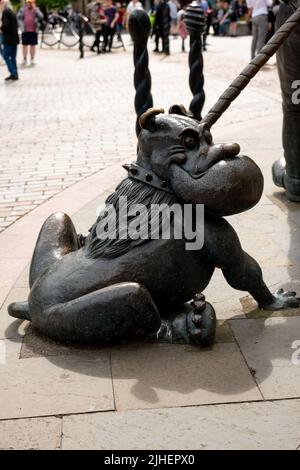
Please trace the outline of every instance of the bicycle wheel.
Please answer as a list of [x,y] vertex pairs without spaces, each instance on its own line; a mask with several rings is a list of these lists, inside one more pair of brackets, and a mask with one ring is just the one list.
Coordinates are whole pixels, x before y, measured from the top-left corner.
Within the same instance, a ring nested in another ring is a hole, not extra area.
[[69,48],[71,47],[75,47],[79,42],[79,36],[76,31],[72,24],[69,21],[64,24],[61,34],[60,40],[63,45]]
[[41,42],[50,47],[52,47],[58,44],[59,42],[60,32],[56,31],[54,26],[51,24],[47,23],[43,32],[42,33]]

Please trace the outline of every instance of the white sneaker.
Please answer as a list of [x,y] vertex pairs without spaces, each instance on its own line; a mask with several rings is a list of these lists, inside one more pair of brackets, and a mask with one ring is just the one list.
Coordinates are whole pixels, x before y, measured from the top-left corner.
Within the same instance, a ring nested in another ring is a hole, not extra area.
[[25,58],[21,64],[22,67],[26,67],[27,65],[27,61]]
[[35,64],[37,63],[33,60],[32,59],[30,65],[33,66],[37,65]]

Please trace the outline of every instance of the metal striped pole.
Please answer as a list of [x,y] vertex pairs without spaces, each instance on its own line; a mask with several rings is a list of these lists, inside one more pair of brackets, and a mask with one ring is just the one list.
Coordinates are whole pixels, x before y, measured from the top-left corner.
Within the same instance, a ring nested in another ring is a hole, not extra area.
[[151,93],[151,77],[149,69],[149,58],[147,48],[147,42],[150,34],[151,26],[149,18],[146,12],[142,10],[135,10],[130,14],[128,25],[130,34],[134,44],[134,64],[135,68],[134,75],[134,85],[136,92],[134,105],[137,117],[136,124],[136,135],[138,136],[140,132],[139,117],[150,108],[153,106],[153,99]]

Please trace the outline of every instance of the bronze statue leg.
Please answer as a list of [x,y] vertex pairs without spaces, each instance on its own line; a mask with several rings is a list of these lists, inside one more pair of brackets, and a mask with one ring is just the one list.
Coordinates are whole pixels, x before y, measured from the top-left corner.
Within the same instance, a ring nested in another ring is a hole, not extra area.
[[[294,31],[283,44],[277,53],[277,61],[282,93],[283,109],[283,119],[282,140],[284,152],[284,158],[274,163],[273,168],[273,180],[276,185],[285,188],[288,199],[296,202],[300,202],[300,104],[297,98],[298,94],[296,88],[299,88],[300,72],[300,59],[299,55],[300,45],[300,25],[298,25]],[[277,26],[283,24],[288,17],[293,13],[293,9],[289,6],[281,4],[279,12],[277,16]]]
[[77,250],[79,247],[77,234],[74,226],[69,216],[61,212],[57,212],[48,217],[44,223],[39,234],[33,255],[30,268],[29,283],[31,288],[36,279],[53,263],[61,258],[69,252]]
[[148,290],[139,284],[135,283],[120,283],[90,293],[73,300],[53,306],[44,311],[35,311],[35,305],[30,305],[33,327],[55,340],[85,343],[92,343],[103,344],[116,341],[138,333],[143,334],[157,331],[162,323],[157,309]]
[[282,289],[278,289],[273,295],[264,282],[261,269],[257,262],[252,257],[242,250],[239,255],[240,256],[234,258],[233,262],[224,268],[222,268],[223,274],[229,285],[238,290],[248,291],[258,303],[259,307],[266,310],[279,310],[287,308],[297,308],[300,304],[299,298],[297,298],[295,292],[286,292]]

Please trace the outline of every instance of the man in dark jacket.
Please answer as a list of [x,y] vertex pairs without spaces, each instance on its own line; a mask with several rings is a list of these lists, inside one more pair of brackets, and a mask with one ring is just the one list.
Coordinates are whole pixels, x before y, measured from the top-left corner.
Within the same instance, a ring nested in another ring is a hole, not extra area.
[[167,0],[160,0],[156,10],[154,27],[155,31],[155,42],[156,48],[155,46],[154,52],[159,52],[159,39],[162,38],[163,47],[163,51],[166,55],[170,55],[169,43],[170,21],[170,9]]
[[1,3],[4,4],[4,8],[2,16],[2,27],[1,27],[3,35],[3,57],[5,61],[10,74],[5,80],[7,81],[12,80],[18,80],[18,75],[16,59],[17,51],[17,46],[19,43],[18,28],[17,19],[15,14],[11,8],[10,4],[8,0],[0,0]]

